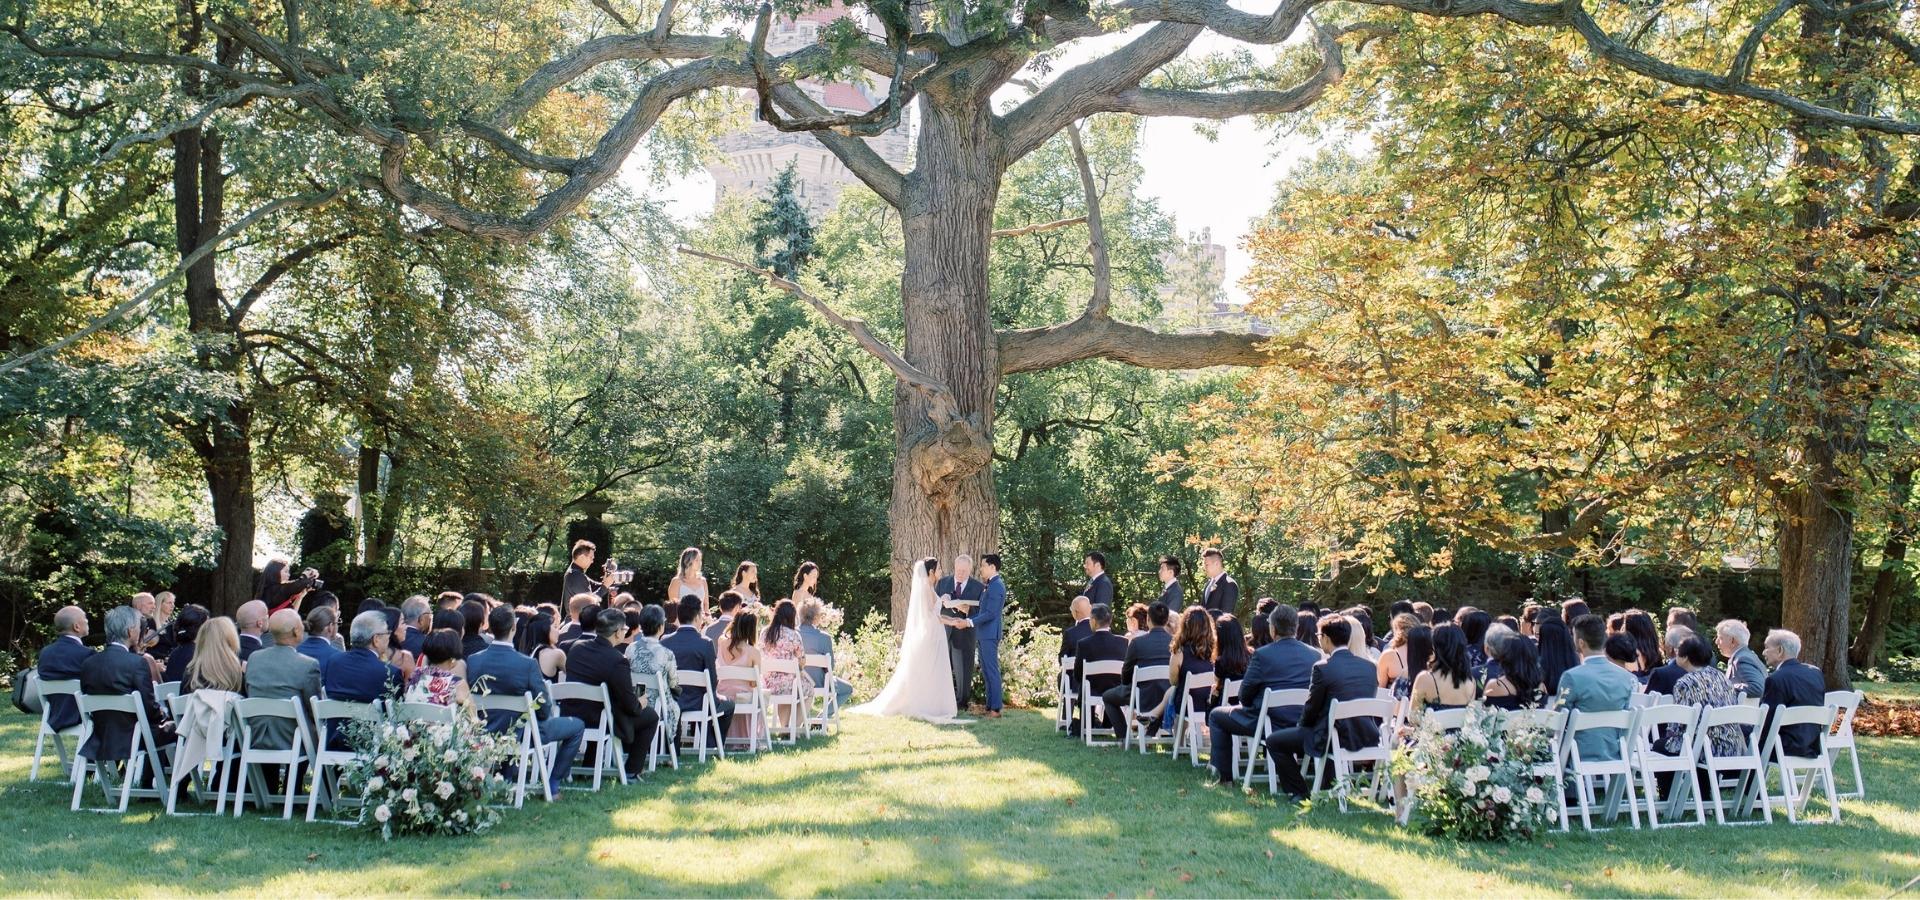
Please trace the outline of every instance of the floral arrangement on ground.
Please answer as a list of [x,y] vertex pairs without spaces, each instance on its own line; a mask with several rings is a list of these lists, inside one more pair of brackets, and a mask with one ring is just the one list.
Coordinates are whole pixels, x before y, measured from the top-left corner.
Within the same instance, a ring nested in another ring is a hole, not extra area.
[[1403,780],[1414,801],[1414,823],[1427,833],[1463,840],[1529,840],[1558,820],[1553,782],[1534,773],[1537,765],[1551,760],[1551,739],[1547,730],[1501,710],[1477,705],[1469,708],[1464,725],[1458,731],[1444,732],[1429,718],[1408,746],[1395,752],[1392,771]]
[[348,792],[363,795],[359,825],[379,832],[383,839],[412,834],[462,834],[484,831],[496,823],[501,815],[494,805],[505,799],[510,787],[500,770],[517,759],[519,744],[511,736],[487,734],[475,720],[457,711],[451,722],[404,721],[392,717],[358,723],[347,732],[357,754],[342,775]]

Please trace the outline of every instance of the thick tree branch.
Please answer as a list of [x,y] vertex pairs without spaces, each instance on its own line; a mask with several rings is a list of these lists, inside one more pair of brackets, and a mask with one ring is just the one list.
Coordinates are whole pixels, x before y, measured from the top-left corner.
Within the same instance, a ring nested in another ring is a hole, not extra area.
[[1301,111],[1316,102],[1328,88],[1344,78],[1345,68],[1339,37],[1352,31],[1374,33],[1371,26],[1355,26],[1339,31],[1316,27],[1315,38],[1320,57],[1314,71],[1298,85],[1280,90],[1248,90],[1225,92],[1139,88],[1121,93],[1101,105],[1101,112],[1121,112],[1144,116],[1173,116],[1220,119],[1251,115],[1271,115]]
[[894,44],[895,61],[890,73],[886,98],[878,105],[866,111],[842,113],[822,110],[823,114],[790,120],[777,111],[772,94],[776,83],[791,83],[791,75],[774,76],[766,50],[766,43],[771,25],[772,3],[761,3],[749,49],[761,119],[781,132],[824,132],[830,130],[841,135],[860,137],[879,135],[898,127],[905,104],[914,94],[908,78],[910,53],[903,34],[891,24],[887,24],[889,41]]
[[678,252],[719,263],[756,276],[806,303],[832,323],[852,336],[859,345],[886,365],[902,383],[921,394],[928,401],[930,418],[938,425],[944,427],[964,420],[948,387],[909,362],[898,352],[874,335],[864,321],[843,315],[796,283],[758,266],[681,245]]
[[155,129],[124,136],[114,142],[103,155],[102,162],[113,160],[128,148],[140,144],[162,141],[180,132],[201,127],[214,115],[221,110],[242,106],[257,97],[296,98],[312,95],[313,89],[306,86],[287,86],[256,82],[243,85],[214,99],[188,118],[163,125]]
[[355,236],[351,231],[335,233],[309,242],[282,256],[267,267],[247,289],[229,312],[228,322],[229,328],[238,329],[254,304],[284,276],[314,257],[331,251],[344,245]]
[[526,147],[500,129],[487,123],[469,119],[461,119],[458,124],[462,131],[489,144],[522,166],[531,169],[569,175],[574,173],[582,161],[576,158],[562,157],[538,153]]
[[1084,315],[1069,322],[1051,326],[1003,332],[999,336],[1000,371],[1004,375],[1047,370],[1078,361],[1101,358],[1150,369],[1198,369],[1219,366],[1265,367],[1273,362],[1266,348],[1272,339],[1255,334],[1224,332],[1165,334],[1137,325]]
[[[905,176],[884,159],[862,138],[829,130],[816,130],[811,134],[864,183],[883,199],[897,209],[905,203]],[[796,85],[784,84],[773,87],[771,98],[798,116],[817,119],[827,114],[827,110],[815,101]]]
[[1089,249],[1093,266],[1093,282],[1091,295],[1083,316],[1102,319],[1108,315],[1111,304],[1111,270],[1108,252],[1108,246],[1100,211],[1100,196],[1077,126],[1069,125],[1066,131],[1083,190],[1089,236]]
[[1199,25],[1165,22],[1153,26],[1143,35],[1107,55],[1070,69],[996,122],[1003,137],[1005,161],[1010,164],[1034,150],[1072,122],[1098,111],[1102,101],[1136,87],[1150,74],[1180,55],[1203,29]]
[[1087,217],[1083,215],[1053,221],[1009,228],[996,229],[991,232],[993,238],[1018,237],[1047,232],[1080,224],[1087,222]]

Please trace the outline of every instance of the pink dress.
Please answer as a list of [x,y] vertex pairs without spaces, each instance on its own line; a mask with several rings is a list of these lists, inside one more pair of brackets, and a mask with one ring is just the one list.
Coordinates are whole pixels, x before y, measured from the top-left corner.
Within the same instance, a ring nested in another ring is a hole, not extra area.
[[[778,637],[769,641],[762,651],[767,657],[786,660],[800,661],[804,655],[804,649],[798,633],[792,630],[783,630]],[[791,691],[795,676],[785,672],[770,672],[763,675],[764,685],[769,694],[783,694]]]
[[[716,644],[716,657],[718,666],[747,666],[756,662],[753,658],[753,647],[742,647],[737,658],[730,650],[727,639],[724,635]],[[744,698],[752,702],[753,683],[747,680],[722,678],[716,686],[718,696],[738,701]],[[736,715],[732,720],[727,737],[744,741],[759,738],[757,730],[753,728],[748,717]]]

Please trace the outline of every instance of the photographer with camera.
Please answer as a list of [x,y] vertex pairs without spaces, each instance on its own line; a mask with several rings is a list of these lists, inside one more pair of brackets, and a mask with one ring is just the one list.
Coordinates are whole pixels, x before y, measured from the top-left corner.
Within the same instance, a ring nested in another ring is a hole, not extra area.
[[587,574],[598,548],[590,541],[581,538],[572,545],[569,565],[564,576],[560,603],[565,604],[577,594],[591,594],[604,603],[612,596],[610,586],[619,586],[630,582],[632,575],[631,571],[622,572],[614,559],[610,558],[604,563],[602,580],[596,580]]
[[309,567],[304,569],[296,577],[287,577],[287,568],[281,568],[283,580],[278,584],[269,584],[260,599],[266,603],[270,613],[290,608],[299,614],[302,601],[308,592],[323,588],[325,583],[316,569]]

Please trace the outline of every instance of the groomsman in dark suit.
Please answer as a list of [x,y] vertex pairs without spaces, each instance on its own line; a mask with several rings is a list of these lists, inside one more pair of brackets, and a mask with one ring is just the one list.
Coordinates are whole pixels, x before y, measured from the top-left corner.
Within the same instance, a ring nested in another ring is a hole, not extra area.
[[980,602],[985,586],[984,582],[972,577],[973,560],[970,555],[960,554],[953,560],[953,573],[938,580],[935,593],[941,598],[940,615],[946,631],[957,709],[967,709],[977,649],[976,634],[970,628],[950,624],[956,621],[969,619]]
[[[1076,660],[1072,678],[1076,688],[1082,684],[1085,663],[1092,662],[1125,660],[1129,644],[1125,637],[1112,631],[1113,613],[1109,605],[1095,604],[1089,614],[1092,634],[1078,643],[1074,656]],[[1088,678],[1090,696],[1100,697],[1119,684],[1121,675],[1096,675]],[[1076,723],[1070,730],[1070,735],[1079,736],[1080,723]],[[1105,725],[1116,728],[1124,727],[1118,723],[1110,720]],[[1095,709],[1103,708],[1096,704]]]
[[1182,563],[1177,557],[1170,555],[1160,557],[1159,568],[1159,577],[1163,584],[1163,589],[1157,601],[1169,609],[1176,612],[1184,609],[1184,588],[1179,579],[1182,569]]
[[1107,572],[1107,562],[1103,554],[1097,551],[1087,552],[1083,560],[1083,568],[1089,579],[1083,594],[1092,606],[1113,606],[1114,592],[1113,583]]
[[1236,612],[1240,596],[1240,586],[1225,572],[1223,554],[1218,548],[1208,548],[1202,554],[1203,569],[1207,577],[1201,598],[1205,607],[1216,614]]

